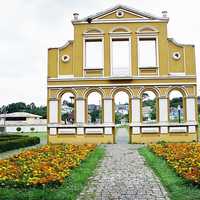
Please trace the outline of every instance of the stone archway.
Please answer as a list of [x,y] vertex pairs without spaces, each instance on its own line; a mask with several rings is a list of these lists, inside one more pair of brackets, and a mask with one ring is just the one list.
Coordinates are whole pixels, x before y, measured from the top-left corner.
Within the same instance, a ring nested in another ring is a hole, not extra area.
[[131,104],[130,97],[131,97],[130,93],[126,90],[122,89],[117,89],[113,94],[113,121],[115,124],[115,135],[114,133],[115,141],[116,143],[125,144],[130,143],[130,137],[129,124],[131,121]]

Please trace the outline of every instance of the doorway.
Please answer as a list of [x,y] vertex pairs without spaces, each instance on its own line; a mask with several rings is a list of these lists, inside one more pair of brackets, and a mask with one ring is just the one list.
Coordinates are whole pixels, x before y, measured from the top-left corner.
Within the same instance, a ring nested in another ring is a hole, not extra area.
[[130,117],[129,108],[129,96],[126,92],[122,91],[120,91],[116,93],[114,97],[114,104],[115,122],[115,142],[118,144],[128,144],[129,142],[129,115]]

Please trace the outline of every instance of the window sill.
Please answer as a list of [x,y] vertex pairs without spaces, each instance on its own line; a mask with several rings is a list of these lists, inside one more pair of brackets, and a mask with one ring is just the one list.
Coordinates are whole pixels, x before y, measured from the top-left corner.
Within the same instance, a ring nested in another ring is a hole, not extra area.
[[112,80],[126,79],[129,79],[127,80],[131,79],[130,80],[134,78],[133,77],[129,75],[125,76],[110,76],[109,79]]
[[160,68],[157,66],[151,66],[147,67],[137,67],[140,69],[151,69]]
[[85,70],[103,70],[103,68],[82,68]]

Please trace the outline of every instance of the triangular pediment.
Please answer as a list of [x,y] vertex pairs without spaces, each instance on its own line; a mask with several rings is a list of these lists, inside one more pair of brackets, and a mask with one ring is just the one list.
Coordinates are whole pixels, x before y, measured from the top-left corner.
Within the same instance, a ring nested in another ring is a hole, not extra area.
[[[101,12],[99,12],[93,15],[91,15],[83,19],[76,21],[79,22],[89,22],[89,23],[93,21],[93,22],[104,21],[110,21],[108,20],[114,21],[119,20],[117,21],[130,20],[164,20],[164,18],[162,17],[157,17],[145,12],[139,11],[135,9],[122,5],[118,5],[116,6],[105,10]],[[166,21],[166,18],[165,19]]]
[[143,19],[141,18],[145,19],[148,17],[141,15],[140,15],[136,13],[128,11],[124,9],[117,9],[111,12],[109,12],[95,19],[100,19],[102,20],[107,19],[105,20],[114,19]]

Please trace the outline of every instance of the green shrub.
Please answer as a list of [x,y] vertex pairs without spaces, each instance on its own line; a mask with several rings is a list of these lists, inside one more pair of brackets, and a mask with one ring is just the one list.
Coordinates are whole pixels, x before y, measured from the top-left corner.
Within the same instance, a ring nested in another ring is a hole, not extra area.
[[0,153],[6,151],[20,148],[30,146],[35,145],[40,143],[40,138],[38,137],[33,137],[23,136],[25,137],[16,138],[12,140],[6,140],[0,141]]
[[26,135],[22,136],[24,135],[14,134],[0,134],[0,138],[6,137],[10,138],[17,137],[24,137]]
[[17,127],[16,129],[18,133],[19,132],[21,131],[21,127]]
[[0,135],[0,141],[11,140],[18,139],[26,137],[29,137],[26,135],[15,135],[11,134],[13,135],[7,134],[2,134],[4,135]]
[[34,132],[35,129],[36,128],[32,127],[30,128],[31,132]]

